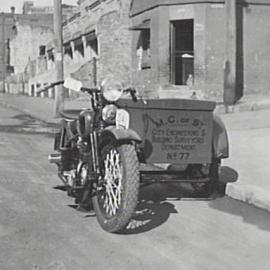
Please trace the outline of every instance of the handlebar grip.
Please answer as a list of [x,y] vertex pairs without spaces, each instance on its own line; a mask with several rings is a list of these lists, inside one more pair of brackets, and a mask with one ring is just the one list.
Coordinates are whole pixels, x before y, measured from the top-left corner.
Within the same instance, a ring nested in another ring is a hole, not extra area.
[[130,87],[130,88],[125,89],[124,92],[130,93],[131,96],[133,101],[136,102],[138,101],[137,95],[136,94],[137,92],[135,88]]
[[59,82],[55,82],[48,85],[44,87],[39,90],[36,91],[36,93],[41,93],[46,91],[49,90],[49,89],[54,87],[55,86],[62,84],[64,84],[64,81],[57,81]]

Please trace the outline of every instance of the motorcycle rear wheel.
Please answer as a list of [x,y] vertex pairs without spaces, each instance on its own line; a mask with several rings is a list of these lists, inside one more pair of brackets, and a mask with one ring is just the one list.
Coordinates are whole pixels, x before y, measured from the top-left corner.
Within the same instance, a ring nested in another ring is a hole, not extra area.
[[135,210],[137,204],[139,187],[139,164],[134,145],[130,144],[125,144],[117,145],[111,144],[101,148],[101,175],[98,180],[95,197],[93,195],[93,206],[99,223],[104,230],[108,232],[118,232],[125,228]]

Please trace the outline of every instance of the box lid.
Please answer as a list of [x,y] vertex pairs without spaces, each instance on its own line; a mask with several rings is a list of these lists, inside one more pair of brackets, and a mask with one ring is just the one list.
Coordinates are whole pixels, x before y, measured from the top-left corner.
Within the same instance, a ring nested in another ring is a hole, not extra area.
[[214,101],[210,101],[193,99],[175,99],[169,98],[171,99],[144,99],[146,100],[139,99],[138,102],[133,102],[132,100],[122,99],[117,103],[122,107],[142,109],[146,110],[148,109],[173,110],[180,110],[201,111],[213,111],[215,108],[216,104]]

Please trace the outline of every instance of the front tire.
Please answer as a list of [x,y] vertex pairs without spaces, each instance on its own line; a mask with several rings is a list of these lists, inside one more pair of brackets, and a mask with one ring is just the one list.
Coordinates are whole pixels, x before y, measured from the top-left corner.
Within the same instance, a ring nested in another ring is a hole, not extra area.
[[139,186],[139,165],[134,145],[130,144],[121,144],[123,145],[110,144],[102,148],[100,153],[101,155],[101,175],[98,180],[96,189],[96,193],[93,199],[93,206],[99,223],[104,230],[110,232],[117,232],[123,229],[128,223],[137,205]]

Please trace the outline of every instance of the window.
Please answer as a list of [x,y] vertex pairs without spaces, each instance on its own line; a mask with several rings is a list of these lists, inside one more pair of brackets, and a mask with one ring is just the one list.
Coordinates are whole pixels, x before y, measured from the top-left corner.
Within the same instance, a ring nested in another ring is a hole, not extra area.
[[98,42],[97,37],[95,31],[93,31],[89,33],[86,36],[87,46],[89,46],[90,47],[92,52],[92,56],[95,57],[98,55]]
[[82,56],[84,56],[84,48],[83,43],[81,39],[82,38],[77,38],[79,39],[74,40],[74,50],[79,52],[81,55]]
[[146,69],[151,67],[150,62],[151,55],[150,52],[150,29],[143,29],[145,30],[141,30],[141,31],[137,48],[138,67],[138,70]]
[[130,30],[134,30],[139,31],[138,40],[136,48],[137,62],[138,70],[147,69],[151,67],[151,61],[150,63],[151,57],[151,37],[150,24],[150,20],[146,20],[136,26],[131,27]]
[[150,56],[151,58],[150,51],[150,29],[145,29],[147,30],[142,30],[142,46],[143,50],[142,65],[142,69],[149,68],[150,68]]
[[64,45],[64,54],[68,55],[71,59],[73,58],[73,54],[70,42],[66,43]]
[[40,46],[39,47],[39,56],[45,55],[46,51],[46,46],[42,45]]
[[54,56],[53,49],[49,49],[47,52],[48,58],[48,60],[54,61]]
[[171,36],[172,37],[171,44],[171,71],[172,69],[171,79],[172,83],[178,85],[182,85],[193,84],[194,70],[194,40],[193,19],[183,20],[173,21],[171,24],[172,33]]

